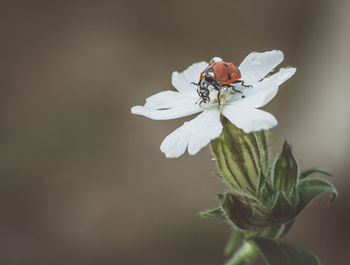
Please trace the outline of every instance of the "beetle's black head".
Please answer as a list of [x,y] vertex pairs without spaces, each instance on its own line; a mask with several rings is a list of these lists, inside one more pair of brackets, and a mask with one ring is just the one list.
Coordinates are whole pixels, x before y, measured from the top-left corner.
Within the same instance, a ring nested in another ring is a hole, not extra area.
[[201,102],[206,102],[210,101],[210,97],[209,96],[210,92],[208,88],[210,84],[204,79],[206,78],[202,78],[198,84],[198,88],[197,90],[199,95],[201,99]]

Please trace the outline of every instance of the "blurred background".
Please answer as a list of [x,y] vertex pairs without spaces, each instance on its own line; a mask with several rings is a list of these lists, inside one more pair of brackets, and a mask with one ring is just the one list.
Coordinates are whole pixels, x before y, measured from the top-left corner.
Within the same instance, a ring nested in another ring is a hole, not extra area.
[[114,1],[0,1],[0,92],[0,264],[71,265],[138,264],[201,265],[224,264],[223,250],[230,228],[220,221],[201,218],[197,212],[216,206],[215,194],[225,188],[212,173],[217,169],[208,146],[195,156],[185,155],[177,159],[166,159],[159,149],[161,140],[186,120],[155,121],[130,114],[130,107],[144,104],[145,98],[159,91],[171,89],[170,78],[173,71],[181,71],[194,62],[219,56],[238,65],[251,51],[284,50],[285,60],[281,66],[296,66],[297,74],[282,86],[276,99],[264,108],[275,115],[280,125],[272,130],[276,139],[271,152],[276,155],[285,139],[291,143],[302,167],[321,166],[334,172],[333,181],[341,194],[332,205],[327,204],[328,197],[324,195],[305,210],[286,239],[317,254],[324,265],[347,265],[349,256],[347,238],[350,234],[349,188],[350,110],[349,98],[350,36],[350,1],[303,0],[233,1],[190,1],[118,0]]

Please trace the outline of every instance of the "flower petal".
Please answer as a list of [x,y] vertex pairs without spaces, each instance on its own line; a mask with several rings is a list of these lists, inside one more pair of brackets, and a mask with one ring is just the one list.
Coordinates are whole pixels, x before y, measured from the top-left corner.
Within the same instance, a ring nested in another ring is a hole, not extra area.
[[186,97],[180,93],[176,91],[166,90],[168,91],[163,91],[153,95],[147,98],[144,106],[148,108],[157,109],[165,109],[172,108],[188,104],[195,104],[195,103],[194,99]]
[[191,97],[198,98],[198,96],[195,85],[191,84],[191,82],[198,82],[199,80],[200,74],[208,65],[208,63],[204,62],[199,62],[193,64],[187,68],[187,69],[182,72],[173,72],[172,75],[172,84],[178,91],[184,95]]
[[160,147],[161,151],[165,153],[166,157],[171,158],[175,158],[181,156],[185,151],[188,146],[188,154],[194,155],[209,143],[213,139],[217,138],[220,134],[222,130],[222,126],[220,120],[220,111],[216,108],[206,110],[195,118],[188,122],[186,122],[180,127],[173,132],[164,139]]
[[274,116],[267,112],[261,110],[238,107],[230,105],[226,105],[228,106],[224,106],[222,113],[227,118],[236,126],[241,129],[246,133],[249,133],[254,131],[267,130],[277,125],[277,121]]
[[265,105],[277,94],[278,90],[278,85],[273,82],[262,82],[264,81],[254,84],[252,88],[247,88],[241,89],[245,97],[246,98],[242,98],[240,94],[236,94],[228,105],[235,106],[235,107],[252,108],[259,108]]
[[272,75],[253,85],[253,87],[246,87],[240,86],[236,88],[242,91],[245,97],[246,98],[242,98],[240,94],[235,94],[230,105],[239,107],[252,108],[259,108],[265,105],[273,99],[277,93],[279,85],[280,85],[292,76],[293,76],[296,70],[297,69],[289,67],[290,68],[282,68],[276,73]]
[[277,85],[281,85],[283,83],[295,74],[296,70],[297,69],[292,67],[288,67],[286,68],[282,68],[276,73],[264,79],[263,82],[273,82],[277,84]]
[[189,154],[193,155],[197,153],[204,147],[212,140],[216,138],[221,134],[222,130],[222,125],[220,121],[220,112],[217,108],[213,108],[206,111],[199,115],[195,125],[193,127],[191,137],[189,142],[188,149]]
[[282,51],[274,50],[273,51],[263,52],[261,53],[257,52],[253,52],[248,55],[240,65],[239,69],[241,72],[242,77],[241,78],[247,85],[251,85],[257,82],[263,78],[269,73],[278,65],[283,61],[284,57]]
[[131,108],[131,113],[141,115],[151,119],[158,120],[163,120],[174,119],[194,114],[199,112],[203,110],[194,102],[190,103],[188,103],[174,107],[175,108],[163,109],[156,109],[144,106],[135,106]]

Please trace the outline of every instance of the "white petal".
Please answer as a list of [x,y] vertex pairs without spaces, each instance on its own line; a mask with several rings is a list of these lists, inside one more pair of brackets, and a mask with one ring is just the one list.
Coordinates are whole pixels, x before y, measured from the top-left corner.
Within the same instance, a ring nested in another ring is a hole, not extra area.
[[200,74],[208,65],[208,63],[204,62],[199,62],[193,64],[181,73],[177,72],[173,72],[172,77],[172,84],[178,91],[184,95],[196,98],[198,98],[198,95],[196,90],[197,88],[196,86],[191,84],[191,82],[193,82],[197,83],[199,80]]
[[295,74],[296,70],[296,68],[290,67],[286,68],[282,68],[276,73],[264,79],[263,82],[272,82],[278,84],[276,85],[280,85],[283,83]]
[[228,105],[223,108],[223,115],[228,119],[236,126],[241,129],[246,133],[249,133],[254,131],[267,130],[277,125],[277,121],[274,116],[267,112],[261,110],[255,109],[251,109],[239,107],[235,107],[230,105]]
[[199,112],[203,110],[198,106],[198,104],[193,103],[191,104],[186,104],[178,106],[173,108],[165,109],[156,109],[143,106],[135,106],[131,108],[131,113],[140,115],[156,120],[163,120],[174,119],[194,114]]
[[193,127],[191,137],[189,142],[188,149],[189,154],[193,155],[197,153],[204,147],[212,140],[216,138],[221,134],[222,130],[222,125],[220,121],[220,113],[217,108],[213,108],[206,111],[199,115],[197,120]]
[[176,91],[166,90],[168,91],[163,91],[153,95],[147,98],[144,106],[149,108],[156,109],[163,109],[172,108],[188,104],[195,104],[195,100],[191,98],[186,97],[180,93]]
[[205,110],[205,111],[189,122],[185,122],[182,126],[177,129],[165,138],[160,147],[161,151],[165,153],[166,157],[171,158],[175,158],[181,156],[185,151],[187,146],[189,154],[193,155],[195,154],[209,143],[213,139],[217,138],[220,134],[222,130],[222,126],[220,122],[220,112],[215,108]]
[[254,84],[253,87],[245,88],[241,86],[237,89],[242,91],[245,97],[246,98],[242,98],[240,94],[234,95],[233,100],[228,104],[233,106],[249,108],[259,108],[264,106],[274,98],[278,91],[278,87],[285,81],[295,74],[296,68],[282,68],[276,73],[266,78],[259,82]]
[[255,52],[250,53],[244,60],[239,67],[242,76],[241,78],[247,85],[251,85],[257,82],[263,78],[269,73],[278,65],[283,61],[284,57],[282,51],[274,50],[270,51],[261,53]]
[[227,104],[229,105],[238,107],[251,108],[259,108],[265,105],[277,94],[278,90],[278,86],[276,83],[272,82],[263,82],[263,81],[257,83],[253,85],[253,87],[241,89],[245,98],[244,98],[239,94],[234,95],[233,100]]

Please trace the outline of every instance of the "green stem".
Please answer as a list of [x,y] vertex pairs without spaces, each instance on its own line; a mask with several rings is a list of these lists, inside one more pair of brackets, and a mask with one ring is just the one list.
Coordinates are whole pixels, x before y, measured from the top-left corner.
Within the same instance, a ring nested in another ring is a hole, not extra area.
[[258,253],[256,248],[252,243],[248,242],[244,242],[241,248],[237,250],[233,256],[225,265],[247,265],[251,263],[257,256]]
[[237,247],[241,244],[244,239],[245,235],[244,234],[241,230],[237,229],[235,229],[235,230],[231,232],[229,239],[224,250],[225,255],[230,255],[235,249]]

